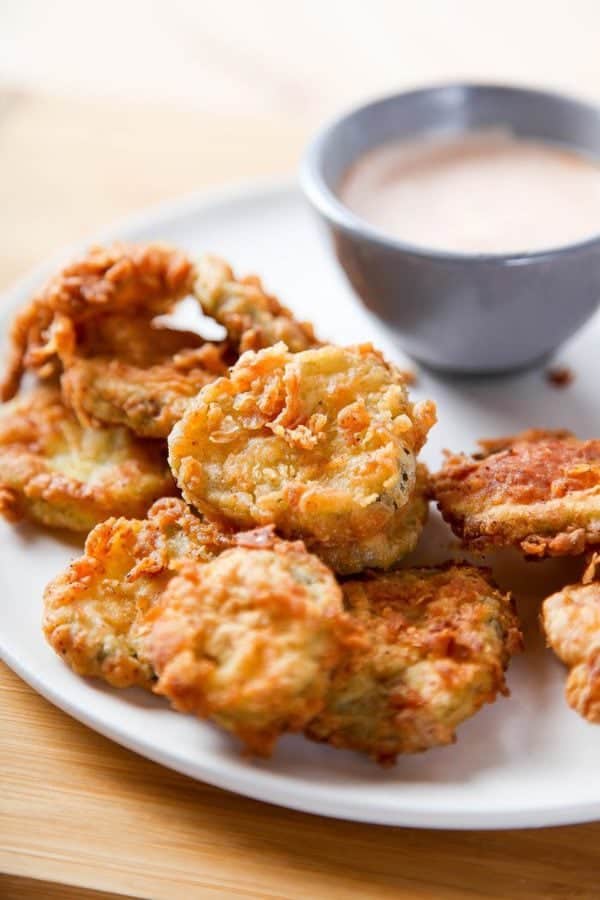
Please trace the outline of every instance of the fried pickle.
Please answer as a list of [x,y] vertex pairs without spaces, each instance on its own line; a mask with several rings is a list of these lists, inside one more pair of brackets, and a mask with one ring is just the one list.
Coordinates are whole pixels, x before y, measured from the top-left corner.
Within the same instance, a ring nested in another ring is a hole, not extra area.
[[88,323],[88,331],[94,329],[93,321],[108,315],[141,315],[149,318],[172,311],[175,302],[190,292],[194,278],[194,268],[190,260],[181,252],[162,244],[132,244],[116,243],[106,248],[94,247],[84,256],[68,265],[46,283],[25,309],[16,316],[10,332],[11,350],[6,376],[0,388],[0,398],[7,400],[14,397],[25,369],[34,370],[42,379],[61,372],[59,351],[69,347],[73,351],[80,341],[79,331]]
[[105,249],[93,248],[87,256],[58,273],[16,319],[12,330],[13,352],[2,394],[5,398],[14,394],[24,368],[34,369],[41,378],[62,373],[62,395],[84,425],[111,424],[125,425],[141,437],[165,438],[184,410],[187,403],[204,385],[227,371],[226,346],[206,342],[195,333],[155,325],[156,314],[168,313],[192,287],[194,271],[192,264],[182,253],[161,245],[116,245]]
[[[182,416],[190,399],[205,385],[228,371],[224,346],[206,342],[194,333],[155,327],[150,320],[112,317],[96,324],[102,338],[83,342],[77,353],[62,356],[64,368],[61,385],[65,400],[84,424],[108,423],[125,425],[141,437],[166,438],[173,426]],[[110,326],[110,337],[105,333]]]
[[270,547],[240,547],[228,550],[206,565],[185,561],[148,617],[154,619],[149,638],[150,657],[159,676],[154,692],[167,696],[176,709],[209,719],[237,735],[251,752],[268,756],[277,737],[287,731],[300,731],[323,706],[334,666],[340,662],[346,648],[357,636],[342,608],[342,593],[330,570],[305,550],[303,544],[275,540]]
[[568,432],[531,430],[513,437],[480,442],[483,452],[472,457],[462,454],[448,456],[442,469],[432,477],[432,490],[442,515],[459,537],[472,549],[515,545],[528,557],[578,555],[600,542],[600,440],[579,440]]
[[566,682],[566,698],[570,706],[589,722],[600,724],[600,582],[597,571],[600,564],[600,555],[595,554],[580,584],[570,585],[547,598],[543,603],[541,619],[548,644],[570,670]]
[[0,514],[12,522],[24,517],[49,525],[84,532],[113,514],[144,515],[154,499],[175,492],[175,486],[166,463],[164,444],[137,439],[126,429],[117,427],[98,429],[83,428],[73,414],[64,404],[59,389],[40,385],[35,390],[0,407]]
[[257,352],[246,352],[228,375],[205,387],[192,402],[169,436],[170,464],[186,499],[207,516],[243,528],[272,524],[287,538],[302,538],[308,547],[339,572],[350,573],[368,567],[388,567],[415,545],[427,505],[420,495],[422,479],[417,479],[416,457],[436,416],[433,403],[411,404],[401,375],[370,344],[346,348],[327,346],[293,354],[282,344]]
[[367,637],[366,645],[348,656],[335,672],[324,710],[307,725],[307,737],[336,747],[363,751],[381,763],[392,763],[397,754],[418,752],[454,742],[456,727],[499,693],[507,693],[503,676],[511,655],[520,649],[522,638],[510,599],[492,586],[485,571],[464,564],[435,568],[411,569],[346,581],[343,587],[345,608]]
[[85,553],[47,586],[45,591],[43,628],[47,641],[72,669],[80,675],[98,677],[119,688],[137,685],[149,689],[155,681],[155,674],[146,649],[148,626],[145,616],[160,597],[173,573],[172,561],[184,558],[209,561],[228,544],[227,537],[193,514],[182,500],[164,497],[152,506],[146,519],[111,518],[95,527],[86,540]]
[[259,278],[253,275],[237,280],[229,265],[219,257],[207,255],[197,263],[194,292],[204,312],[224,326],[231,341],[235,343],[240,354],[248,350],[258,350],[283,341],[291,352],[296,352],[320,345],[309,322],[298,322],[289,310],[280,304],[277,298],[266,293]]

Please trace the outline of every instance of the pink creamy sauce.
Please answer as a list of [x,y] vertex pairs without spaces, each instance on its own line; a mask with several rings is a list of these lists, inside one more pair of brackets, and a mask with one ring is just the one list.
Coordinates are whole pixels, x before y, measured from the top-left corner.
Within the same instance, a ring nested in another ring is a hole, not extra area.
[[379,230],[404,242],[426,248],[463,253],[522,253],[548,249],[588,239],[600,233],[600,163],[573,150],[548,143],[518,138],[506,131],[493,129],[446,137],[428,137],[415,140],[389,142],[362,155],[346,172],[339,186],[338,195],[348,208]]

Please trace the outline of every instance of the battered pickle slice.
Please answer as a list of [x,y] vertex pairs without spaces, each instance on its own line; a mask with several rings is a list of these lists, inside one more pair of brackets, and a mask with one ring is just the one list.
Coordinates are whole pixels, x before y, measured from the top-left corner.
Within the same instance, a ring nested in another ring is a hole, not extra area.
[[438,568],[409,569],[346,581],[343,586],[345,609],[366,638],[364,645],[348,656],[335,673],[324,710],[310,722],[305,732],[309,738],[335,746],[364,752],[381,763],[392,763],[398,754],[419,752],[454,741],[456,727],[499,693],[506,693],[504,673],[511,655],[521,647],[521,634],[511,602],[492,585],[485,571],[465,565],[450,565]]
[[283,341],[291,352],[298,352],[319,345],[310,323],[297,321],[289,310],[273,296],[266,293],[259,278],[252,275],[238,280],[229,265],[219,257],[206,255],[197,263],[194,290],[205,314],[212,317],[226,328],[230,340],[237,346],[239,354],[249,349],[258,350]]
[[356,573],[368,568],[385,568],[392,566],[415,549],[428,516],[429,506],[429,473],[424,464],[417,462],[415,484],[404,506],[392,516],[387,527],[378,532],[355,543],[343,541],[335,533],[319,544],[315,544],[315,550],[335,572],[343,573]]
[[548,644],[570,670],[566,682],[566,698],[570,706],[591,723],[600,724],[600,583],[597,570],[600,563],[600,555],[595,553],[581,583],[567,586],[544,601],[542,612],[542,622]]
[[197,334],[156,327],[150,320],[112,316],[95,323],[95,339],[83,340],[75,353],[63,354],[64,373],[61,380],[61,388],[66,401],[84,424],[122,424],[141,437],[166,438],[173,426],[182,416],[189,402],[204,386],[227,372],[226,346],[205,342]]
[[89,252],[66,266],[48,281],[14,320],[10,331],[11,349],[6,375],[0,389],[1,400],[11,399],[16,393],[25,370],[33,370],[42,379],[61,373],[63,366],[61,356],[74,353],[85,337],[81,332],[87,330],[87,335],[93,334],[99,318],[118,315],[151,318],[171,311],[176,302],[190,292],[194,277],[194,267],[186,255],[164,244],[138,244],[116,243],[107,247],[92,247]]
[[449,455],[442,469],[432,477],[433,493],[444,518],[469,547],[482,550],[492,546],[517,546],[529,557],[577,555],[600,543],[600,440],[579,440],[568,432],[532,430],[510,438],[480,442],[483,452],[473,456]]
[[274,347],[244,354],[227,376],[205,387],[190,405],[169,436],[170,464],[186,499],[208,517],[243,528],[272,524],[286,538],[304,540],[309,550],[343,574],[369,567],[389,567],[414,546],[427,509],[423,493],[423,471],[418,479],[416,457],[436,416],[432,403],[411,404],[402,373],[386,363],[370,344],[347,348],[328,346],[293,354],[281,343]]
[[277,737],[287,731],[300,731],[324,704],[334,667],[341,661],[348,645],[355,639],[355,630],[342,610],[342,593],[330,570],[306,550],[302,544],[275,540],[270,546],[240,547],[228,550],[207,565],[187,561],[179,566],[180,574],[170,582],[162,598],[148,618],[153,620],[149,641],[151,659],[159,677],[155,691],[168,697],[178,710],[207,718],[237,735],[251,752],[268,756]]
[[98,525],[87,538],[84,555],[73,563],[47,586],[44,597],[44,633],[51,646],[77,674],[98,677],[119,688],[135,686],[150,688],[156,679],[146,648],[147,626],[145,616],[158,600],[173,574],[172,562],[183,557],[204,561],[210,560],[227,545],[227,537],[196,517],[180,499],[164,498],[154,503],[146,519],[112,518]]
[[15,393],[24,370],[31,369],[43,380],[62,374],[61,386],[66,403],[73,408],[82,424],[123,424],[142,437],[165,438],[185,409],[187,402],[207,383],[227,371],[226,346],[206,342],[197,334],[157,325],[156,315],[172,312],[180,299],[191,290],[195,269],[185,254],[161,244],[116,244],[106,248],[96,247],[54,276],[15,319],[12,329],[12,352],[2,394],[5,400]]
[[[62,374],[63,395],[83,423],[123,424],[142,437],[165,438],[183,413],[188,402],[203,386],[223,374],[244,349],[265,347],[283,339],[294,351],[317,345],[310,325],[299,322],[273,297],[265,293],[257,277],[236,280],[225,262],[209,256],[195,266],[186,254],[161,243],[137,244],[118,243],[105,247],[95,247],[53,276],[15,318],[11,331],[11,352],[6,376],[0,388],[1,399],[12,399],[26,370],[34,371],[42,381]],[[206,342],[197,334],[157,326],[156,317],[173,312],[178,301],[194,290],[205,311],[225,326],[229,338],[221,345]]]
[[82,427],[73,413],[65,405],[56,387],[39,386],[30,393],[19,397],[0,408],[0,513],[13,522],[25,517],[43,524],[78,531],[86,531],[113,514],[143,515],[156,498],[176,492],[166,461],[164,443],[136,439],[127,429],[118,427],[95,429]]

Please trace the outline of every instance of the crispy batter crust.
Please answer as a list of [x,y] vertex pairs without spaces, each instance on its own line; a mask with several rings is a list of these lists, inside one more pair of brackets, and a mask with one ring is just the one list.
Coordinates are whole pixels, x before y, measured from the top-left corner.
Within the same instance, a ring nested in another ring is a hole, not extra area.
[[514,437],[481,442],[483,453],[470,457],[463,454],[448,456],[441,471],[432,477],[433,494],[444,517],[458,536],[476,550],[495,545],[516,545],[530,557],[579,555],[588,547],[600,543],[600,440],[581,441],[567,432],[533,430]]
[[227,371],[226,347],[205,342],[197,334],[156,326],[152,319],[159,313],[170,312],[177,301],[191,289],[194,273],[192,264],[183,254],[162,245],[116,245],[106,249],[94,247],[87,256],[57,274],[14,321],[13,332],[13,353],[2,395],[7,398],[15,392],[24,368],[35,369],[42,378],[61,372],[64,401],[73,408],[83,425],[116,424],[125,425],[141,437],[165,438],[189,401],[206,384]]
[[83,257],[68,265],[49,281],[15,319],[11,331],[11,353],[5,378],[0,389],[1,399],[8,400],[16,394],[24,369],[35,369],[42,378],[60,371],[55,338],[57,334],[83,326],[85,322],[110,313],[142,314],[149,317],[170,311],[176,301],[191,291],[195,271],[190,260],[181,252],[162,244],[145,244],[139,245],[116,243],[109,247],[94,247]]
[[[166,438],[174,425],[182,416],[189,402],[204,386],[228,371],[223,346],[203,342],[198,336],[184,332],[163,331],[149,326],[140,330],[137,340],[154,351],[145,355],[152,361],[144,365],[136,352],[133,363],[125,356],[80,356],[71,358],[61,379],[62,391],[66,401],[84,424],[108,423],[125,425],[141,437]],[[165,345],[163,354],[159,351]]]
[[[169,437],[170,463],[186,499],[208,516],[244,528],[272,523],[286,538],[302,538],[310,549],[342,573],[392,565],[415,541],[423,519],[424,501],[418,498],[416,457],[436,416],[433,403],[410,404],[402,376],[369,345],[345,348],[329,346],[292,355],[282,343],[272,348],[244,354],[228,375],[203,389]],[[407,537],[406,526],[414,530]]]
[[415,549],[428,516],[429,506],[429,473],[424,464],[417,463],[415,485],[402,509],[395,513],[385,528],[357,542],[343,541],[335,534],[327,543],[315,544],[314,549],[334,571],[342,574],[359,572],[367,568],[387,568],[392,566]]
[[310,323],[296,321],[289,310],[280,304],[276,297],[266,293],[259,278],[253,275],[237,280],[229,265],[219,257],[207,255],[198,261],[194,291],[205,313],[214,318],[225,327],[231,340],[236,344],[239,353],[249,350],[258,350],[283,341],[293,353],[319,345]]
[[167,466],[163,444],[136,439],[124,428],[83,429],[73,414],[64,404],[57,388],[39,387],[31,393],[12,401],[0,410],[0,513],[12,521],[27,517],[47,525],[84,532],[113,514],[143,515],[156,497],[175,492],[175,487]]
[[195,350],[208,346],[202,337],[196,333],[160,325],[156,319],[137,312],[133,315],[113,313],[99,315],[77,326],[76,335],[74,329],[70,341],[65,333],[55,340],[61,357],[68,366],[76,358],[105,359],[115,358],[126,364],[144,369],[163,364],[179,353],[189,350]]
[[597,569],[600,564],[600,555],[595,554],[590,563],[581,584],[571,585],[547,598],[543,604],[541,618],[548,645],[570,669],[566,683],[566,698],[570,706],[590,722],[600,724],[600,583],[597,579]]
[[[24,370],[31,369],[44,379],[63,373],[63,395],[83,423],[124,424],[141,437],[164,438],[181,416],[189,399],[218,375],[223,375],[242,350],[267,346],[284,339],[295,351],[317,344],[310,325],[298,322],[275,298],[265,293],[254,275],[238,282],[225,262],[212,257],[205,258],[196,270],[186,254],[161,244],[115,244],[106,248],[96,247],[55,275],[12,322],[11,353],[6,377],[0,388],[1,399],[8,400],[16,393]],[[154,317],[171,311],[178,300],[193,289],[206,311],[225,325],[229,336],[226,346],[205,343],[198,335],[153,327]]]
[[498,693],[507,693],[503,675],[511,655],[521,648],[522,638],[510,599],[493,587],[486,572],[466,565],[449,565],[441,568],[411,569],[347,581],[343,586],[346,609],[365,634],[366,642],[345,660],[335,673],[325,709],[307,726],[307,737],[336,746],[365,752],[381,763],[392,763],[397,754],[418,752],[455,741],[455,728],[485,703],[493,701]]
[[160,679],[153,690],[168,697],[176,709],[210,719],[236,734],[251,752],[268,756],[277,737],[287,731],[299,731],[322,708],[333,668],[341,659],[345,648],[356,639],[355,631],[342,611],[342,594],[331,572],[300,543],[275,542],[266,549],[245,546],[229,550],[207,565],[185,562],[148,618],[153,620],[149,641],[150,656]]
[[44,596],[43,632],[51,646],[75,672],[81,675],[98,677],[119,688],[135,686],[150,688],[155,680],[155,674],[146,650],[147,625],[144,616],[158,600],[173,573],[172,566],[174,560],[181,557],[209,561],[228,544],[228,537],[193,515],[182,500],[167,497],[154,503],[145,520],[120,518],[106,521],[97,526],[87,537],[84,556],[74,562],[47,586]]

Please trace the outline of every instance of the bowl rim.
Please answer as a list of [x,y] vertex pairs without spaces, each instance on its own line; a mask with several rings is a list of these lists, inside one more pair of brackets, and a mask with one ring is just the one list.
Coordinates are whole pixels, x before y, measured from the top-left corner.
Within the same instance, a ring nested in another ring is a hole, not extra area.
[[[559,91],[543,90],[525,86],[487,82],[449,81],[390,94],[380,95],[362,104],[353,106],[324,123],[309,142],[302,156],[299,174],[301,189],[310,202],[324,218],[358,240],[367,240],[383,248],[419,258],[449,263],[492,263],[508,265],[522,265],[576,252],[597,249],[600,245],[600,230],[590,238],[539,250],[502,253],[483,252],[475,253],[442,250],[415,244],[393,237],[353,212],[328,185],[323,175],[322,167],[326,152],[337,131],[343,124],[359,114],[394,101],[402,102],[410,98],[449,91],[465,94],[483,92],[525,95],[531,100],[544,99],[566,103],[586,116],[600,118],[600,107]],[[597,159],[600,166],[600,152]]]

